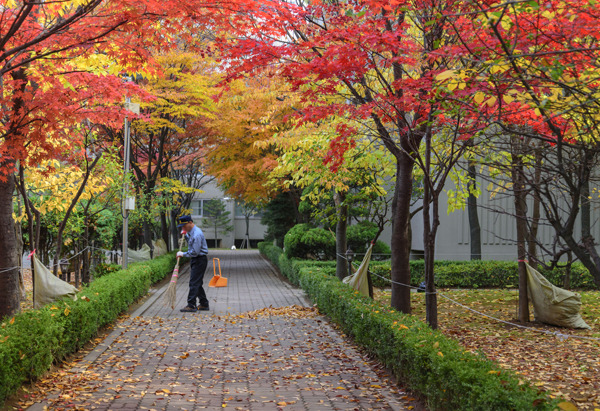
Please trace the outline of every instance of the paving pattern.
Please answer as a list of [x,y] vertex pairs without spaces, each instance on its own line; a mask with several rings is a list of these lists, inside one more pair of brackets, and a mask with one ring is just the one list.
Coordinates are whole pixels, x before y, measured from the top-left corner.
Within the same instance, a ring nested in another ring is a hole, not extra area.
[[48,396],[28,409],[166,410],[230,409],[235,410],[407,410],[407,395],[399,390],[369,359],[359,353],[343,335],[312,307],[302,291],[288,284],[256,250],[212,251],[204,282],[206,286],[213,275],[212,257],[220,258],[222,275],[228,279],[228,287],[206,288],[211,311],[181,314],[178,309],[186,305],[189,264],[182,270],[178,283],[178,304],[174,310],[164,305],[164,294],[168,284],[153,290],[151,297],[129,317],[117,325],[110,335],[83,359],[54,377],[44,390]]

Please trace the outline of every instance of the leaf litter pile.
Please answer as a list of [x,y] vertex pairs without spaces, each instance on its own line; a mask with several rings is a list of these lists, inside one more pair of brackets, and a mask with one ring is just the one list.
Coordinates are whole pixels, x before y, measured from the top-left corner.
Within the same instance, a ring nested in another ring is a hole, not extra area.
[[116,325],[115,332],[96,351],[107,344],[107,349],[90,362],[80,359],[67,364],[29,387],[16,408],[24,409],[36,402],[42,402],[51,410],[131,409],[154,410],[230,409],[235,410],[292,409],[325,409],[388,410],[401,408],[418,410],[425,409],[417,400],[401,390],[377,364],[361,354],[313,308],[292,306],[279,308],[271,307],[237,315],[211,316],[193,313],[171,318],[151,317],[124,318]]
[[[600,340],[566,337],[562,335],[600,338],[600,292],[592,291],[580,292],[582,296],[582,317],[592,330],[575,330],[550,326],[533,322],[525,325],[535,330],[527,330],[496,321],[467,310],[441,297],[438,297],[439,328],[442,333],[459,341],[464,347],[473,352],[481,352],[487,357],[499,363],[502,367],[513,370],[525,380],[529,380],[535,386],[553,396],[558,396],[573,402],[579,410],[587,410],[600,411]],[[518,290],[451,290],[441,289],[437,291],[472,309],[501,320],[516,323],[518,296]],[[413,314],[425,321],[424,293],[411,293]],[[377,291],[376,299],[389,304],[390,296],[389,291]],[[542,330],[560,335],[543,334]],[[533,321],[533,310],[530,305],[530,313]]]

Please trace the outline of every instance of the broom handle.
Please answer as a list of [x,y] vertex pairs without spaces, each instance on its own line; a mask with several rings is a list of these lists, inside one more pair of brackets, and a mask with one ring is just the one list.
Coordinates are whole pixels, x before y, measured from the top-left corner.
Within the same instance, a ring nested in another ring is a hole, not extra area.
[[[183,233],[179,241],[179,250],[181,253],[183,242],[183,240],[185,236]],[[179,268],[180,258],[182,257],[177,257],[176,261],[176,265],[174,269],[178,269]]]

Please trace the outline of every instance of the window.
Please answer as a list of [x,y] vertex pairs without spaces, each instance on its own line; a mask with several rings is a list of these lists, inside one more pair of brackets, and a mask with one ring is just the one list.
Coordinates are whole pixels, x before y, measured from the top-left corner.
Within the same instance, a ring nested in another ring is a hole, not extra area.
[[206,201],[204,200],[193,200],[190,206],[192,210],[192,215],[194,216],[198,216],[202,217],[203,215],[203,201]]

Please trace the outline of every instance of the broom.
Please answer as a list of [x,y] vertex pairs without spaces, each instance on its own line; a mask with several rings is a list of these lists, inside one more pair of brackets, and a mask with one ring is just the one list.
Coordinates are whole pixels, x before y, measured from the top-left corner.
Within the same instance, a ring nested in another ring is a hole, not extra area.
[[[177,257],[176,265],[174,268],[171,280],[168,288],[166,292],[167,301],[167,305],[169,305],[173,310],[176,300],[176,285],[178,277],[179,269],[180,257]],[[179,251],[181,251],[183,243],[184,235],[182,230],[182,235],[179,241]]]

